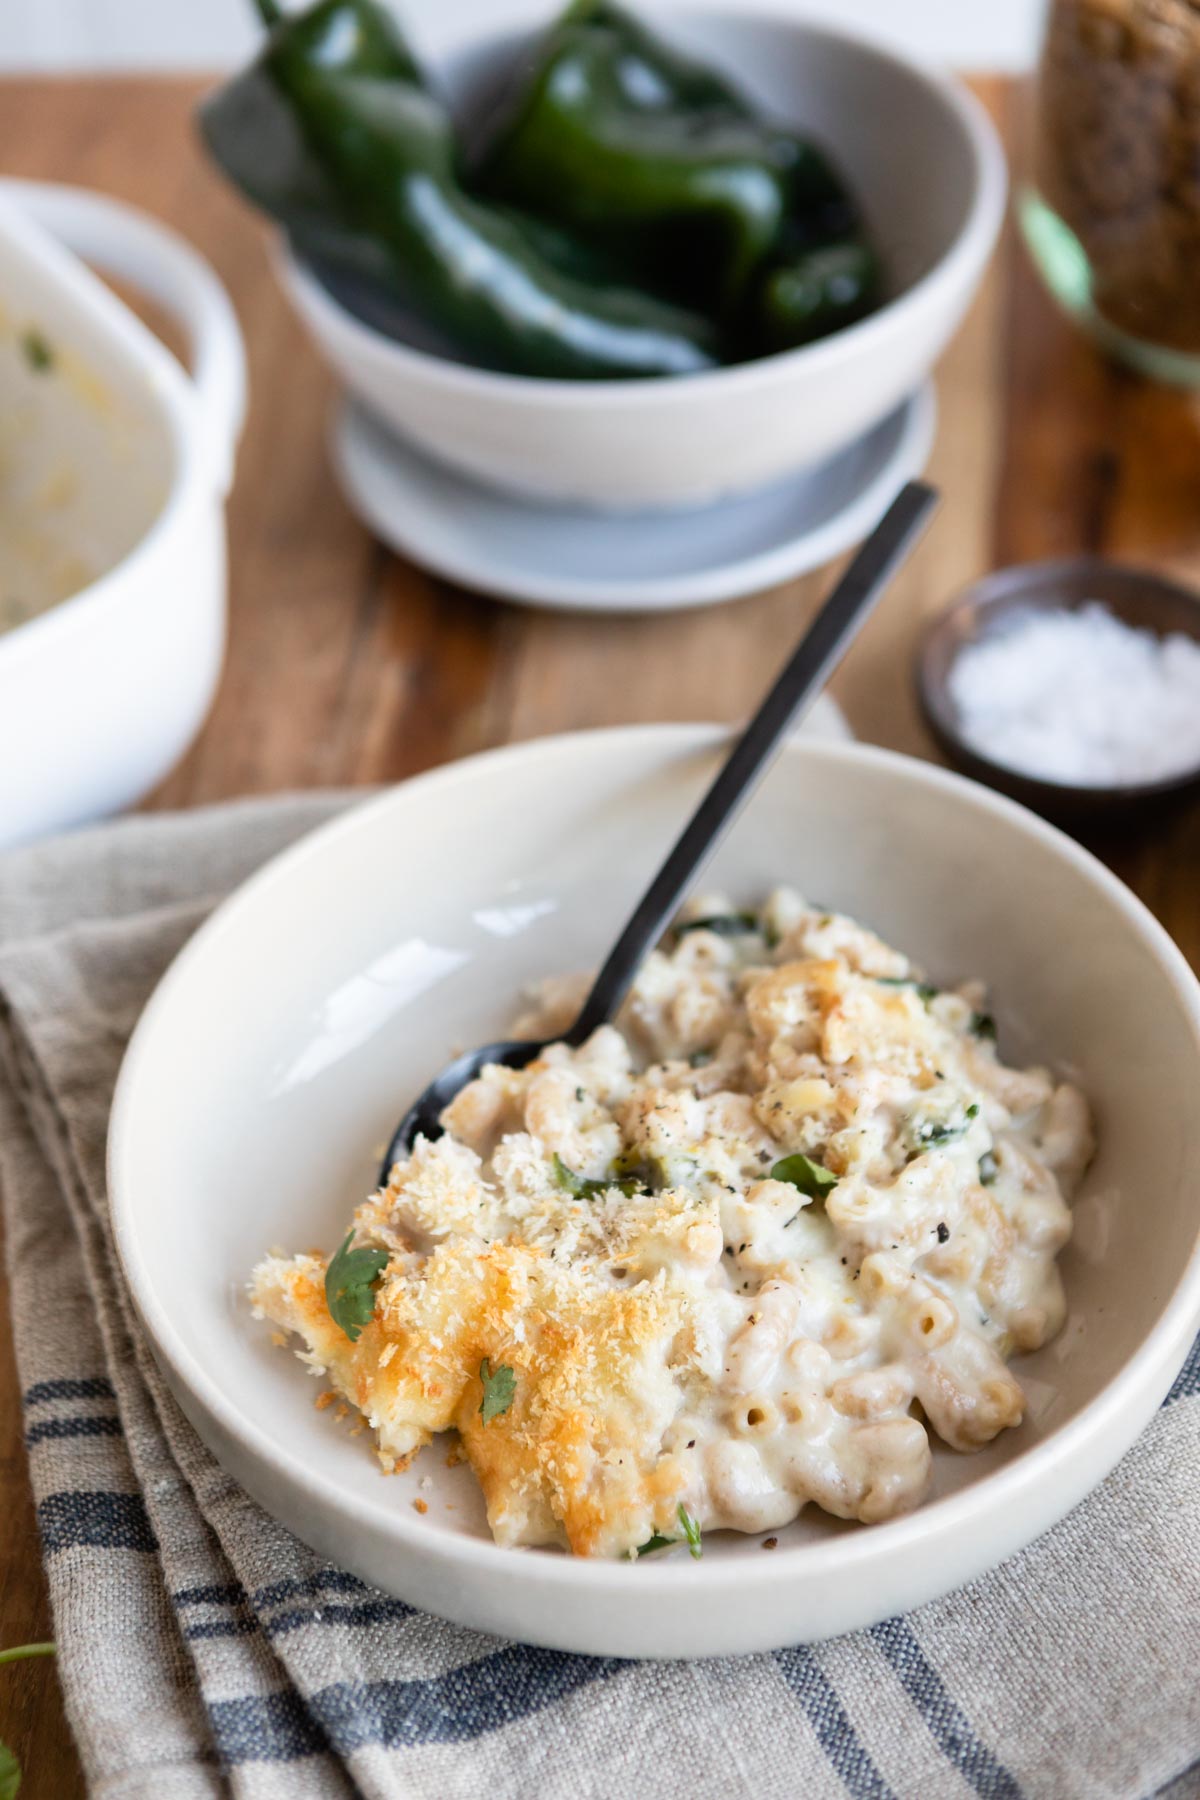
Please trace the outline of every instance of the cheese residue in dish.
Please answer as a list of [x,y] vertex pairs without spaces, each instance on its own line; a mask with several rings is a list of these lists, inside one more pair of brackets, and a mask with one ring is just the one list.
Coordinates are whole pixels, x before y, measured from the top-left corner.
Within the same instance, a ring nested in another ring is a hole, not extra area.
[[[940,991],[868,929],[779,889],[753,918],[715,897],[692,903],[664,945],[647,959],[616,1027],[601,1027],[579,1051],[556,1042],[522,1072],[490,1067],[445,1110],[445,1136],[418,1145],[354,1216],[354,1244],[387,1253],[369,1321],[353,1343],[329,1313],[322,1256],[267,1257],[250,1284],[257,1311],[303,1338],[302,1357],[366,1416],[386,1470],[404,1466],[436,1433],[455,1426],[485,1495],[491,1532],[502,1545],[563,1545],[578,1555],[616,1557],[719,1527],[755,1533],[784,1526],[810,1501],[841,1518],[880,1522],[917,1505],[931,1482],[930,1432],[958,1451],[974,1451],[1022,1420],[1024,1396],[1005,1359],[1043,1344],[1063,1323],[1064,1295],[1055,1259],[1071,1232],[1068,1199],[1093,1151],[1088,1105],[1074,1085],[1002,1064],[978,983]],[[587,985],[582,978],[547,982],[516,1034],[543,1037],[566,1029]]]
[[127,377],[112,379],[59,334],[0,301],[0,636],[28,624],[98,581],[134,550],[163,508],[174,472],[172,447],[152,389]]

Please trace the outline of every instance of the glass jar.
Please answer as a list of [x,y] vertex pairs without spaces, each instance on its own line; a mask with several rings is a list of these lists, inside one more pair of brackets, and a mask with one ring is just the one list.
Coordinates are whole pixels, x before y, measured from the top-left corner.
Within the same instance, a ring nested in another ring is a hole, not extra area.
[[1054,295],[1111,351],[1153,377],[1200,388],[1200,0],[1051,0],[1038,87],[1032,184],[1021,198],[1021,223],[1035,260]]

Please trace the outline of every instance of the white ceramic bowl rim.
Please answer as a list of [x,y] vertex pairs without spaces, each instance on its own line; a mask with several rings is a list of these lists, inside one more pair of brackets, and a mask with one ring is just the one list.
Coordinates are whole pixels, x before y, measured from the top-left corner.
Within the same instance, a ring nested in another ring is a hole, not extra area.
[[231,360],[235,391],[228,427],[230,456],[241,424],[244,405],[244,352],[231,305],[208,265],[172,232],[126,205],[83,189],[5,179],[0,180],[0,203],[20,216],[21,250],[37,261],[46,278],[67,290],[76,304],[87,310],[122,354],[143,371],[143,396],[158,409],[170,435],[174,474],[169,493],[149,527],[130,552],[96,580],[5,635],[2,649],[7,661],[34,654],[75,629],[80,612],[101,609],[126,582],[157,557],[161,546],[173,536],[180,518],[221,491],[222,476],[213,462],[207,433],[201,429],[205,400],[181,365],[142,321],[83,263],[63,247],[72,235],[72,219],[102,222],[119,243],[122,230],[137,234],[143,245],[156,240],[161,255],[176,259],[204,284],[202,306],[216,308],[215,327]]
[[[719,387],[726,394],[797,369],[834,371],[919,308],[931,287],[984,259],[1000,226],[1008,190],[1004,152],[983,106],[955,79],[884,44],[867,32],[835,28],[769,10],[738,11],[738,18],[755,25],[789,24],[799,33],[853,46],[874,56],[923,85],[959,124],[973,163],[973,189],[965,224],[953,242],[924,275],[867,317],[809,345],[741,363],[658,380],[623,379],[588,382],[500,373],[425,352],[376,330],[340,304],[314,274],[292,255],[282,234],[276,236],[276,256],[286,279],[301,293],[304,302],[354,340],[362,354],[390,360],[414,374],[432,372],[452,390],[510,398],[525,393],[552,407],[578,406],[583,390],[591,407],[616,411],[644,402],[650,389],[656,405],[673,406]],[[729,8],[709,3],[695,10],[711,13],[727,12]]]
[[[132,1037],[117,1083],[108,1146],[109,1189],[117,1247],[135,1302],[160,1352],[228,1434],[300,1490],[333,1506],[350,1523],[384,1527],[399,1545],[421,1558],[446,1560],[464,1573],[516,1554],[487,1540],[457,1537],[444,1546],[382,1497],[377,1501],[360,1499],[256,1434],[232,1400],[192,1354],[154,1290],[127,1206],[131,1103],[159,1014],[171,1004],[175,987],[191,963],[221,938],[243,896],[260,895],[291,881],[313,854],[320,854],[367,817],[386,814],[402,791],[419,786],[451,804],[454,787],[484,766],[502,764],[512,786],[519,784],[521,765],[563,740],[591,741],[598,750],[643,741],[672,754],[694,751],[725,740],[724,728],[699,725],[648,725],[566,734],[498,749],[425,773],[333,820],[272,860],[217,909],[181,952],[150,999]],[[1200,1324],[1200,1236],[1156,1323],[1119,1372],[1093,1400],[1041,1442],[974,1486],[931,1502],[902,1518],[816,1544],[780,1547],[771,1558],[734,1558],[694,1564],[600,1562],[544,1553],[521,1553],[524,1578],[559,1592],[610,1588],[614,1581],[635,1579],[640,1593],[667,1595],[681,1584],[701,1582],[714,1597],[727,1591],[751,1592],[777,1582],[787,1566],[801,1562],[810,1573],[843,1574],[889,1550],[897,1558],[941,1526],[968,1525],[973,1512],[1014,1502],[1050,1479],[1075,1456],[1078,1444],[1110,1428],[1117,1437],[1121,1413],[1151,1366],[1182,1360]],[[796,751],[811,759],[887,769],[901,765],[909,777],[948,794],[968,795],[976,806],[1046,844],[1105,893],[1178,990],[1200,1056],[1200,984],[1172,939],[1138,898],[1081,846],[1016,803],[945,769],[874,746],[820,744]]]

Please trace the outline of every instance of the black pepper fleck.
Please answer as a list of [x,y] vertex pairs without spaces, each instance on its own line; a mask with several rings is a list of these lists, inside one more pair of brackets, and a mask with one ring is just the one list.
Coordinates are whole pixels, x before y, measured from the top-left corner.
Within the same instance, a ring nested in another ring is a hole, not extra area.
[[946,1243],[951,1235],[948,1227],[945,1222],[939,1222],[936,1228],[936,1232],[939,1243]]

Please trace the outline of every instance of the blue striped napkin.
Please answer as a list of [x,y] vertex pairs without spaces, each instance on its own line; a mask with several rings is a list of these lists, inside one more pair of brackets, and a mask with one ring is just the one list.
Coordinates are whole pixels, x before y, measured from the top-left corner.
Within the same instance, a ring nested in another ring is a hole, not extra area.
[[18,854],[0,864],[0,1180],[29,1453],[70,1718],[94,1795],[109,1800],[366,1796],[373,1800],[642,1800],[771,1800],[850,1795],[855,1800],[1138,1800],[1200,1796],[1200,1354],[1195,1352],[1159,1416],[1107,1482],[1062,1525],[982,1581],[909,1617],[818,1647],[682,1666],[575,1657],[486,1638],[423,1615],[319,1559],[265,1516],[216,1465],[178,1411],[146,1349],[116,1266],[105,1203],[103,1160],[108,1103],[124,1042],[157,976],[216,899],[260,861],[330,814],[335,801],[294,798],[119,825]]

